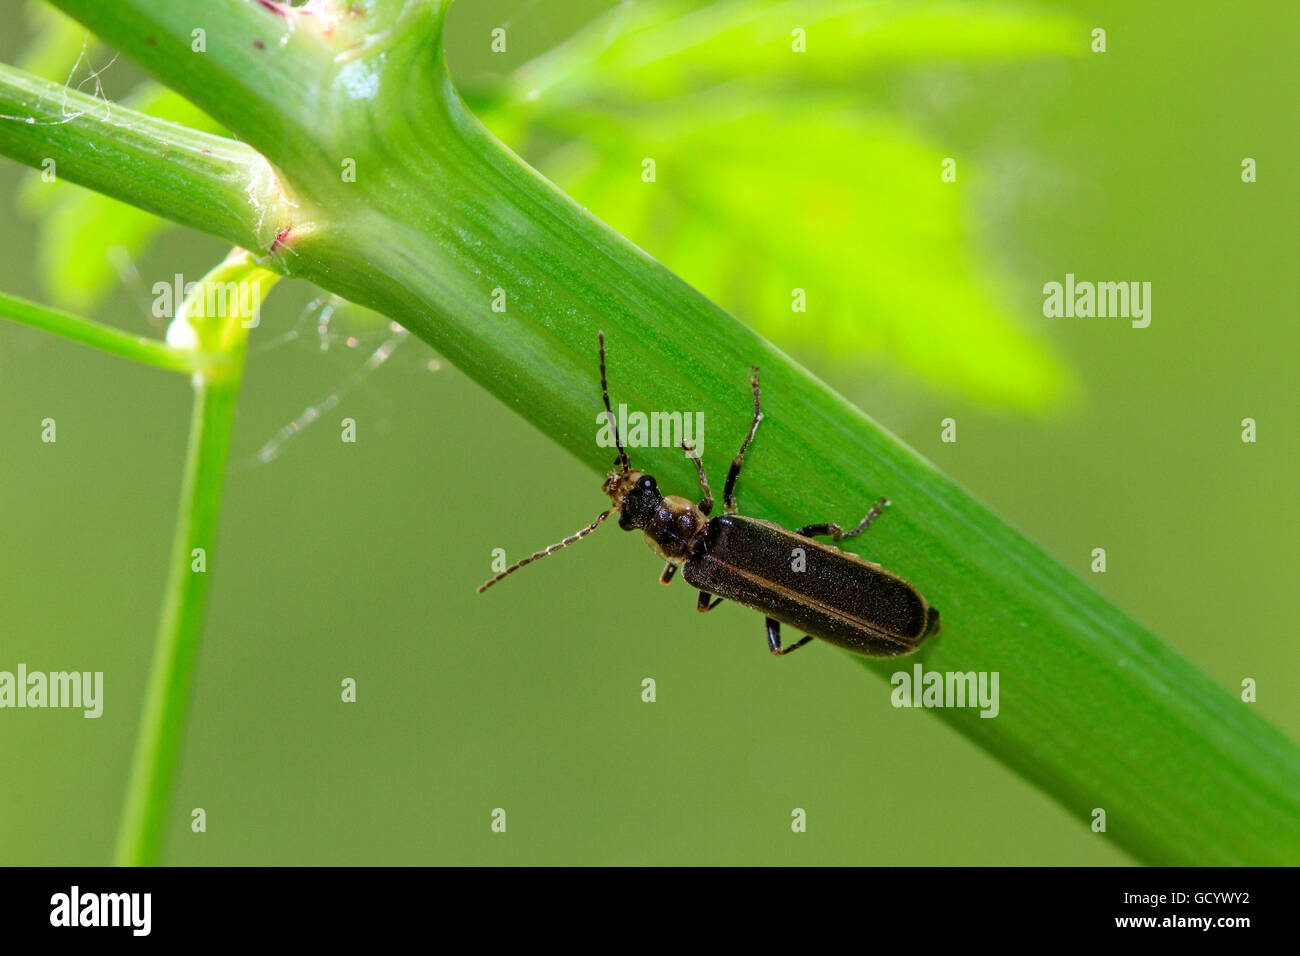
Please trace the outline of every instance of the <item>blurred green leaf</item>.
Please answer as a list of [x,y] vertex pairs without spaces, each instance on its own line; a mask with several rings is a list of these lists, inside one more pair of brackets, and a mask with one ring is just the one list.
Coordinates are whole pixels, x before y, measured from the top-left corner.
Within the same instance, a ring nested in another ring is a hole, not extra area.
[[[520,68],[511,80],[507,98],[518,103],[545,103],[547,108],[582,99],[658,100],[740,77],[757,76],[770,83],[851,86],[867,72],[881,67],[953,60],[967,62],[1061,56],[1082,51],[1087,32],[1073,18],[1014,3],[901,0],[663,0],[619,5],[570,40]],[[804,31],[805,53],[793,51],[795,29]]]
[[27,18],[36,29],[35,35],[18,62],[21,67],[40,77],[61,82],[68,81],[72,70],[84,59],[101,56],[104,48],[98,39],[75,20],[43,2],[30,1],[26,7]]
[[[710,4],[668,1],[621,5],[568,41],[519,69],[503,88],[481,97],[485,121],[589,209],[768,337],[824,365],[894,364],[939,393],[957,392],[984,404],[1032,411],[1061,402],[1077,391],[1072,371],[1047,343],[1019,324],[998,292],[996,278],[972,247],[968,198],[980,178],[970,162],[961,163],[960,187],[941,182],[941,161],[951,153],[901,122],[863,104],[862,78],[886,66],[1063,56],[1083,49],[1084,30],[1069,17],[1002,3],[727,0]],[[641,181],[644,158],[656,160],[656,183]],[[791,309],[794,289],[806,290],[807,312]],[[807,53],[793,51],[794,30],[803,29]]]
[[[940,181],[941,151],[890,118],[864,113],[837,95],[823,95],[754,103],[741,95],[641,117],[618,126],[590,124],[602,134],[556,154],[545,170],[615,229],[639,241],[699,289],[750,321],[756,329],[800,354],[814,354],[824,362],[846,357],[898,362],[937,391],[957,388],[981,402],[1031,409],[1061,397],[1071,386],[1070,372],[1047,347],[1018,327],[1001,306],[992,282],[972,259],[961,192]],[[656,183],[642,182],[642,158],[653,156],[657,164]],[[806,313],[792,310],[794,289],[806,292]]]

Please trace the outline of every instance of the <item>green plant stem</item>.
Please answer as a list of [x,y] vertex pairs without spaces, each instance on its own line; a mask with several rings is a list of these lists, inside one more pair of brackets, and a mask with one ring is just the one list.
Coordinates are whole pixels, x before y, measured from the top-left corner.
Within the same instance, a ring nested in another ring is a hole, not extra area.
[[204,349],[226,360],[193,375],[194,401],[178,514],[162,610],[114,859],[118,865],[151,865],[157,863],[168,819],[167,809],[185,729],[212,568],[217,519],[247,340],[246,316],[236,308],[221,316],[201,315],[207,286],[243,282],[257,285],[259,299],[279,278],[252,263],[245,253],[237,253],[210,272],[185,299],[175,321],[190,321]]
[[116,865],[151,865],[157,863],[167,823],[167,807],[187,720],[201,627],[209,590],[210,574],[191,571],[194,549],[202,548],[206,560],[211,560],[219,504],[240,377],[237,370],[223,378],[196,384],[186,465],[181,490],[179,518],[173,543],[161,623],[157,636],[115,856]]
[[272,244],[290,206],[271,167],[261,155],[244,143],[192,130],[49,82],[8,65],[0,64],[0,153],[67,180],[127,201],[135,206],[221,238],[235,246],[264,250]]
[[98,322],[0,292],[0,317],[43,330],[112,354],[163,369],[187,373],[224,362],[224,357],[205,355],[196,351],[176,349],[164,342],[147,337],[134,336]]
[[[613,460],[595,441],[599,395],[593,348],[598,327],[608,334],[613,399],[635,409],[679,408],[705,413],[715,478],[747,424],[747,369],[761,365],[768,417],[738,489],[746,512],[794,526],[821,520],[854,521],[877,495],[887,494],[895,505],[863,544],[873,559],[911,579],[943,614],[944,631],[911,661],[867,664],[883,675],[921,663],[927,670],[1000,672],[1001,714],[994,720],[954,707],[936,715],[1052,795],[1083,826],[1102,807],[1109,823],[1104,838],[1150,863],[1300,863],[1300,750],[1273,726],[1092,589],[952,481],[807,372],[568,199],[489,135],[456,97],[439,50],[444,0],[409,4],[435,17],[411,30],[388,16],[375,23],[375,43],[352,46],[371,24],[361,7],[340,31],[316,35],[309,17],[289,18],[237,0],[59,0],[55,3],[141,63],[287,172],[300,205],[269,257],[274,266],[393,317],[597,472]],[[680,454],[650,449],[633,458],[668,487],[694,488],[693,466]],[[208,45],[229,55],[192,58],[183,49],[200,18],[208,25]],[[103,187],[126,199],[145,185],[126,177]],[[288,38],[276,56],[259,56],[251,40]],[[10,133],[0,149],[31,162]],[[492,309],[497,288],[508,296],[504,314]],[[351,182],[338,174],[349,158],[357,171]]]

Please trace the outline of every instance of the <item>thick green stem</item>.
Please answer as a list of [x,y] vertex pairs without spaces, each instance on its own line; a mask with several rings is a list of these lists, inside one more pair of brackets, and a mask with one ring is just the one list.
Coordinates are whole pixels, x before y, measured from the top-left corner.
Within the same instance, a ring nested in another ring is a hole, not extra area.
[[217,236],[239,247],[265,251],[288,221],[291,205],[266,159],[245,144],[183,127],[46,81],[0,63],[0,152],[43,171],[52,180],[65,179],[126,201],[145,210]]
[[[291,174],[299,210],[270,250],[277,267],[387,314],[430,343],[491,392],[599,472],[612,457],[595,443],[599,397],[594,356],[595,330],[607,332],[614,399],[636,409],[677,408],[706,414],[710,464],[722,466],[747,423],[747,369],[761,365],[768,420],[748,459],[740,493],[746,512],[794,526],[820,520],[853,520],[877,494],[887,494],[896,505],[871,533],[871,556],[914,582],[943,613],[944,631],[915,658],[928,670],[1001,673],[1001,713],[993,720],[958,707],[937,715],[1054,796],[1084,825],[1097,807],[1107,812],[1107,839],[1152,863],[1300,863],[1300,750],[1253,710],[1218,685],[833,391],[564,196],[489,135],[455,95],[439,51],[441,18],[450,0],[362,5],[337,30],[323,30],[320,20],[233,0],[56,0],[60,6],[135,58]],[[633,459],[667,486],[693,488],[694,468],[680,453],[637,449]],[[198,22],[206,22],[209,49],[224,56],[188,57],[183,48]],[[0,149],[30,161],[9,136]],[[886,675],[910,662],[868,665]],[[288,40],[266,57],[267,38]],[[119,195],[144,186],[105,184]]]

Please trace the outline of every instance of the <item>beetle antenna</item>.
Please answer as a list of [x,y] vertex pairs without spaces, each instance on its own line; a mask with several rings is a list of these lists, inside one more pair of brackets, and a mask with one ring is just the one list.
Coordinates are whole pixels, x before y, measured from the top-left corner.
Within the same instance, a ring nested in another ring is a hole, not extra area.
[[602,395],[609,422],[615,438],[618,452],[615,464],[625,470],[630,470],[630,461],[624,449],[611,406],[607,386],[605,352],[603,331],[599,331],[598,335],[600,368]]
[[501,572],[478,588],[477,593],[481,593],[524,566],[549,555],[584,538],[593,531],[608,518],[613,509],[609,509],[599,515],[597,519],[585,528],[561,541],[533,554]]

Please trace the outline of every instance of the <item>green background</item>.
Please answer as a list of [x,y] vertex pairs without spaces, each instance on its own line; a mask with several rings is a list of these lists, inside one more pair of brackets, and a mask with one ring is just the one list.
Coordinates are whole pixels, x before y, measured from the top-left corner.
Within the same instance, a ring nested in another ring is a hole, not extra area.
[[[241,399],[208,620],[166,860],[173,864],[550,863],[1125,864],[1124,853],[926,713],[890,707],[888,686],[827,645],[778,661],[767,653],[760,617],[731,605],[699,618],[688,586],[657,587],[660,564],[638,540],[609,528],[484,597],[474,595],[498,546],[514,558],[572,533],[604,507],[598,479],[447,364],[430,373],[428,347],[413,340],[269,466],[251,463],[260,445],[307,405],[337,389],[370,349],[320,351],[308,337],[259,354],[257,344],[288,328],[313,291],[286,283],[266,307]],[[1257,678],[1260,711],[1294,736],[1300,733],[1300,682],[1289,603],[1295,582],[1294,293],[1297,131],[1282,97],[1293,87],[1299,45],[1289,4],[1066,4],[1108,34],[1108,52],[1067,61],[931,71],[893,94],[917,126],[984,171],[978,243],[1019,317],[1067,358],[1082,386],[1076,403],[1036,417],[985,408],[881,370],[825,369],[832,383],[1230,689]],[[105,716],[89,721],[75,711],[0,710],[0,863],[105,864],[111,854],[164,578],[191,396],[183,380],[9,324],[0,324],[0,668],[103,670]],[[487,55],[487,30],[509,22],[513,66],[581,24],[602,4],[492,0],[453,7],[447,42],[455,76],[502,68]],[[1153,324],[1142,331],[1114,319],[1044,319],[1040,286],[1069,272],[1086,279],[1153,282]],[[14,204],[24,170],[0,162],[0,288],[36,299],[34,225]],[[200,275],[226,251],[218,241],[173,232],[137,265],[145,282]],[[96,318],[147,333],[148,294],[123,288],[95,311]],[[27,42],[15,0],[2,0],[0,59],[13,63]],[[856,520],[867,503],[849,501],[807,520]],[[739,436],[708,435],[715,473]],[[1107,574],[1088,573],[1091,548],[1107,548]],[[958,420],[958,443],[938,441],[943,417]],[[1241,183],[1242,157],[1258,159],[1259,182]],[[339,442],[342,417],[358,421],[358,443]],[[1240,442],[1240,420],[1257,419],[1259,443]],[[58,420],[58,443],[39,442],[42,418]],[[342,678],[358,680],[358,703],[339,702]],[[189,832],[191,807],[207,810],[207,833]],[[489,832],[494,807],[507,809],[508,833]],[[792,808],[808,811],[807,833],[790,832]],[[642,678],[657,680],[658,702],[641,702]],[[743,375],[700,358],[701,374]]]

